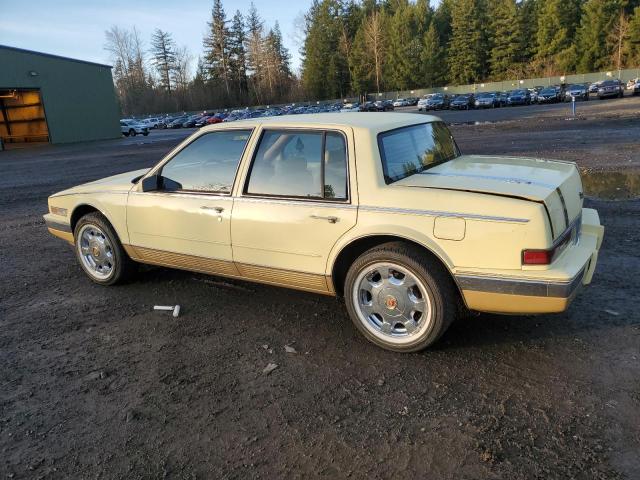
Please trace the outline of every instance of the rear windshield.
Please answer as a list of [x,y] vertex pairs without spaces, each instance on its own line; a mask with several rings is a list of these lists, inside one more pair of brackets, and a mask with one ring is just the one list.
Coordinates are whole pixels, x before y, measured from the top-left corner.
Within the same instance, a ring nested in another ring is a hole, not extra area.
[[378,142],[382,163],[385,182],[389,184],[447,161],[459,156],[460,152],[450,132],[443,122],[433,122],[409,126],[378,134]]

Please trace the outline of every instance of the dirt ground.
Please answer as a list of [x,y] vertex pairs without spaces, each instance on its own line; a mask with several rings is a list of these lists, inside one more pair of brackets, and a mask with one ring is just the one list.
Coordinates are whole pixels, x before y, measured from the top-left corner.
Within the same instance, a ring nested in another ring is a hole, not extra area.
[[[434,348],[418,354],[402,355],[383,351],[360,338],[337,299],[162,268],[145,267],[134,282],[119,287],[97,287],[82,274],[70,248],[47,233],[42,220],[48,194],[81,182],[154,164],[181,136],[154,132],[149,137],[70,146],[26,149],[0,153],[0,385],[0,478],[200,478],[275,478],[584,479],[640,479],[640,318],[635,301],[640,290],[640,200],[608,201],[590,198],[586,204],[598,209],[607,231],[593,285],[582,292],[566,314],[522,317],[483,315],[456,322]],[[640,164],[640,121],[637,116],[621,117],[614,113],[571,122],[559,117],[524,119],[498,124],[452,127],[463,152],[530,155],[576,160],[583,168],[633,173]],[[181,318],[152,312],[153,304],[182,304]],[[262,371],[269,362],[279,366],[267,376]]]

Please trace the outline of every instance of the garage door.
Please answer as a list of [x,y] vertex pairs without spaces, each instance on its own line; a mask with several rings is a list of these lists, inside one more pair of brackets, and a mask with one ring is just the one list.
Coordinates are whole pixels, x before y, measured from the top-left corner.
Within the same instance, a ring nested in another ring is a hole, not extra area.
[[49,142],[49,135],[45,114],[40,92],[36,90],[4,89],[0,89],[0,136],[6,146],[19,143],[36,142]]

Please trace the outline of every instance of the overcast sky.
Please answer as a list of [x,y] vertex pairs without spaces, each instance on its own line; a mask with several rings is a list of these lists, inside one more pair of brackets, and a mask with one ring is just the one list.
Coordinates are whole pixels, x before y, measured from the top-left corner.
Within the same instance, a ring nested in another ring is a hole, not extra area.
[[[195,60],[202,51],[202,39],[206,31],[206,23],[210,18],[213,0],[108,0],[100,3],[89,0],[31,0],[24,2],[13,0],[0,1],[0,44],[33,50],[102,63],[110,63],[108,53],[103,49],[105,41],[104,31],[112,25],[130,28],[136,26],[148,49],[150,36],[156,27],[171,32],[177,44],[187,46]],[[294,20],[302,13],[306,12],[312,0],[253,0],[268,29],[278,20],[283,34],[284,43],[292,56],[292,67],[297,71],[300,61],[299,48],[294,39]],[[223,6],[229,20],[238,9],[245,15],[252,0],[223,0]]]

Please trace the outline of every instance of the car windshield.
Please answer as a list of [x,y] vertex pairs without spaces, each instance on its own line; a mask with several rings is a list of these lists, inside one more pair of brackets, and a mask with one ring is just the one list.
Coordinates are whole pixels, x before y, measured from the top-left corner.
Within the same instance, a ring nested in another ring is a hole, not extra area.
[[523,90],[515,90],[511,92],[511,95],[526,95],[526,92]]
[[389,184],[447,161],[459,156],[460,152],[450,132],[443,122],[431,122],[401,128],[378,134],[378,142],[382,163],[385,182]]
[[584,88],[584,86],[575,84],[574,85],[570,85],[568,88],[569,90],[580,89]]
[[491,98],[495,96],[495,94],[491,93],[481,93],[477,95],[477,98]]
[[543,94],[555,94],[556,92],[557,91],[553,88],[546,88],[540,92]]

